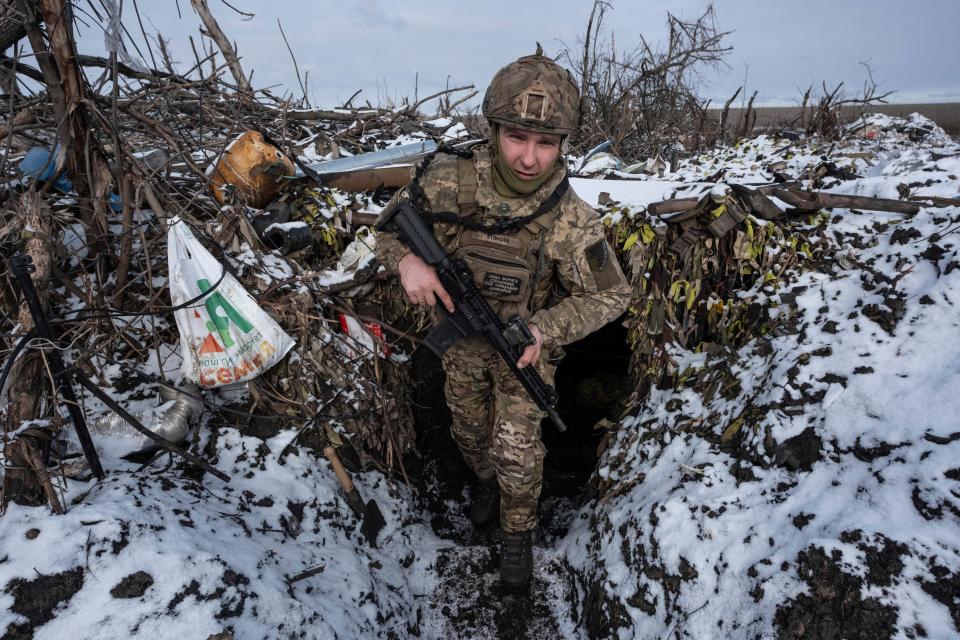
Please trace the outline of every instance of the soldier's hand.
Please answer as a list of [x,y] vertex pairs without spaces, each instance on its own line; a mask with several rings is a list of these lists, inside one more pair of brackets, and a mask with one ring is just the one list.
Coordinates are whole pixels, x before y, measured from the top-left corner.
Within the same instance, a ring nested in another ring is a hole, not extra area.
[[452,313],[454,309],[453,301],[440,282],[433,267],[429,265],[418,256],[412,252],[405,255],[398,264],[398,269],[402,285],[411,303],[434,306],[438,299],[442,302],[447,311]]
[[543,337],[541,332],[536,325],[531,324],[527,326],[536,340],[534,344],[526,347],[517,363],[518,368],[523,368],[529,365],[535,365],[539,358],[541,349],[543,342]]

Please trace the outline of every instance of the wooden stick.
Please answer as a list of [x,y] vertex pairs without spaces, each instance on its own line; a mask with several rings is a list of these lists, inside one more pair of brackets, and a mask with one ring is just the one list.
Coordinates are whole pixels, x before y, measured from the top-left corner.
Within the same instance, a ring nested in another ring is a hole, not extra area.
[[730,106],[744,87],[738,87],[735,93],[725,102],[721,116],[720,129],[720,133],[721,141],[725,142],[728,123],[728,118]]
[[121,103],[117,105],[121,110],[128,114],[151,129],[167,142],[173,150],[177,151],[179,156],[192,171],[205,181],[207,180],[204,170],[194,163],[189,153],[183,150],[174,138],[170,131],[154,120],[130,106]]
[[226,60],[241,93],[250,93],[251,87],[241,67],[236,51],[210,11],[206,0],[191,0],[191,4],[200,17],[208,33],[220,49]]
[[693,209],[701,198],[691,197],[693,198],[681,198],[671,199],[653,203],[647,206],[647,212],[653,215],[659,216],[667,214],[687,211]]
[[282,28],[282,24],[279,18],[277,20],[279,29],[284,42],[291,57],[296,75],[302,91],[304,100],[309,106],[307,92],[304,82],[300,74],[296,58]]
[[[116,68],[119,74],[132,78],[152,82],[162,78],[183,81],[182,77],[165,72],[154,70],[150,70],[147,72],[141,72],[121,62],[116,62]],[[110,61],[103,57],[83,54],[77,55],[77,62],[84,67],[91,67],[104,68],[108,69],[112,66]]]
[[836,194],[821,192],[812,192],[793,189],[774,189],[773,195],[784,202],[803,211],[814,211],[825,208],[852,208],[868,210],[900,213],[912,215],[918,212],[922,206],[917,203],[890,199]]
[[19,446],[24,457],[32,468],[38,479],[43,489],[53,513],[58,514],[64,514],[65,510],[60,501],[52,482],[46,467],[29,440],[18,438],[16,442]]
[[467,85],[465,86],[442,90],[424,98],[416,102],[406,109],[404,110],[409,113],[415,113],[418,108],[425,103],[431,100],[441,96],[460,91],[469,90],[474,89],[474,85]]
[[80,69],[77,64],[71,7],[62,0],[38,0],[37,5],[45,22],[49,41],[49,51],[59,72],[59,80],[64,99],[64,113],[57,115],[60,122],[58,129],[58,138],[66,153],[66,164],[70,177],[79,196],[89,204],[83,212],[85,221],[95,232],[98,238],[93,248],[108,257],[112,250],[107,240],[109,233],[104,203],[110,190],[112,176],[107,162],[94,138],[86,102],[88,98]]
[[960,206],[960,198],[948,198],[933,196],[910,195],[908,200],[916,202],[929,203],[925,206],[943,207]]
[[285,580],[288,585],[291,585],[297,582],[321,573],[325,570],[325,565],[317,565],[293,575],[289,577]]
[[343,488],[345,493],[349,494],[354,491],[354,486],[348,473],[337,455],[334,447],[328,444],[324,447],[323,452],[332,466],[338,480]]
[[158,219],[164,224],[164,228],[170,217],[164,209],[148,181],[142,181],[139,185],[148,204]]
[[122,217],[122,231],[120,252],[116,269],[116,287],[113,302],[114,308],[123,309],[126,294],[125,289],[129,274],[133,241],[132,231],[133,221],[133,191],[129,175],[124,174],[120,177],[121,183]]
[[352,122],[356,120],[364,120],[377,117],[388,112],[379,110],[343,111],[319,110],[291,110],[285,113],[288,120],[299,121],[325,120],[343,122]]

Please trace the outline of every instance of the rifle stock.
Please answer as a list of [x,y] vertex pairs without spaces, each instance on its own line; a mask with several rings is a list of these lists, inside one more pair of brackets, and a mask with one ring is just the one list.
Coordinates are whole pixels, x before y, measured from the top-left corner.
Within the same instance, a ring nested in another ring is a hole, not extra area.
[[556,391],[542,379],[533,366],[520,369],[515,365],[522,352],[504,334],[504,325],[480,292],[467,265],[450,257],[436,239],[431,228],[409,201],[404,200],[376,226],[381,230],[396,231],[407,246],[418,256],[436,269],[438,279],[454,301],[455,311],[447,316],[439,326],[427,336],[424,342],[435,354],[441,355],[458,341],[471,335],[481,334],[501,357],[540,409],[546,412],[561,433],[567,428],[556,410],[558,399]]

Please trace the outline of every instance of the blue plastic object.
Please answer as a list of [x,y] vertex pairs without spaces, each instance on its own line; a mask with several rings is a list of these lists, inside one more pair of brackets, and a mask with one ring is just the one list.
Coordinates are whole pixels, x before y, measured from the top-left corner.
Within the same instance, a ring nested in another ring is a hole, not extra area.
[[[61,147],[58,143],[52,152],[48,149],[41,147],[34,147],[29,150],[18,166],[20,172],[41,181],[49,180],[54,175],[56,162],[55,157]],[[60,176],[54,186],[65,193],[74,189],[72,183],[64,171]]]
[[[19,172],[41,181],[46,181],[53,177],[56,166],[56,156],[61,146],[57,144],[52,151],[43,147],[32,147],[18,165]],[[71,192],[74,188],[72,182],[64,171],[59,177],[54,185],[59,190],[65,193]],[[116,212],[122,211],[122,202],[117,194],[111,193],[109,197],[109,206]]]

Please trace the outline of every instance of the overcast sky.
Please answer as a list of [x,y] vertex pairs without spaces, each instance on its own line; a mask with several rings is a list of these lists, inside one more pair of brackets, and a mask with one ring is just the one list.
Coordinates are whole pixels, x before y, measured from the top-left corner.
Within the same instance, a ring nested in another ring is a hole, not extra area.
[[[254,71],[254,87],[276,86],[275,92],[302,94],[278,25],[279,18],[302,74],[308,72],[307,92],[314,106],[338,106],[359,89],[363,89],[355,104],[368,100],[374,105],[415,95],[422,97],[448,86],[475,84],[481,93],[498,67],[532,51],[539,40],[548,55],[557,55],[565,43],[575,47],[585,27],[593,0],[547,0],[468,2],[448,0],[229,0],[232,5],[256,16],[245,20],[220,0],[207,0],[226,33],[235,41],[246,72]],[[869,61],[882,90],[896,90],[892,102],[960,101],[960,0],[827,0],[785,1],[719,0],[714,3],[719,28],[730,31],[727,69],[707,72],[703,95],[721,103],[746,81],[748,92],[758,90],[758,104],[797,104],[805,86],[845,81],[852,93],[862,88],[866,75],[860,61]],[[663,39],[666,11],[685,17],[698,16],[707,4],[701,0],[612,0],[606,23],[608,38],[612,32],[619,50],[633,48],[640,33],[655,42]],[[198,36],[199,21],[188,0],[138,0],[148,35],[162,32],[185,70],[194,60],[187,35]],[[79,26],[81,53],[103,53],[104,35],[88,18],[88,27]],[[122,4],[124,22],[147,57],[130,0],[93,0]]]

